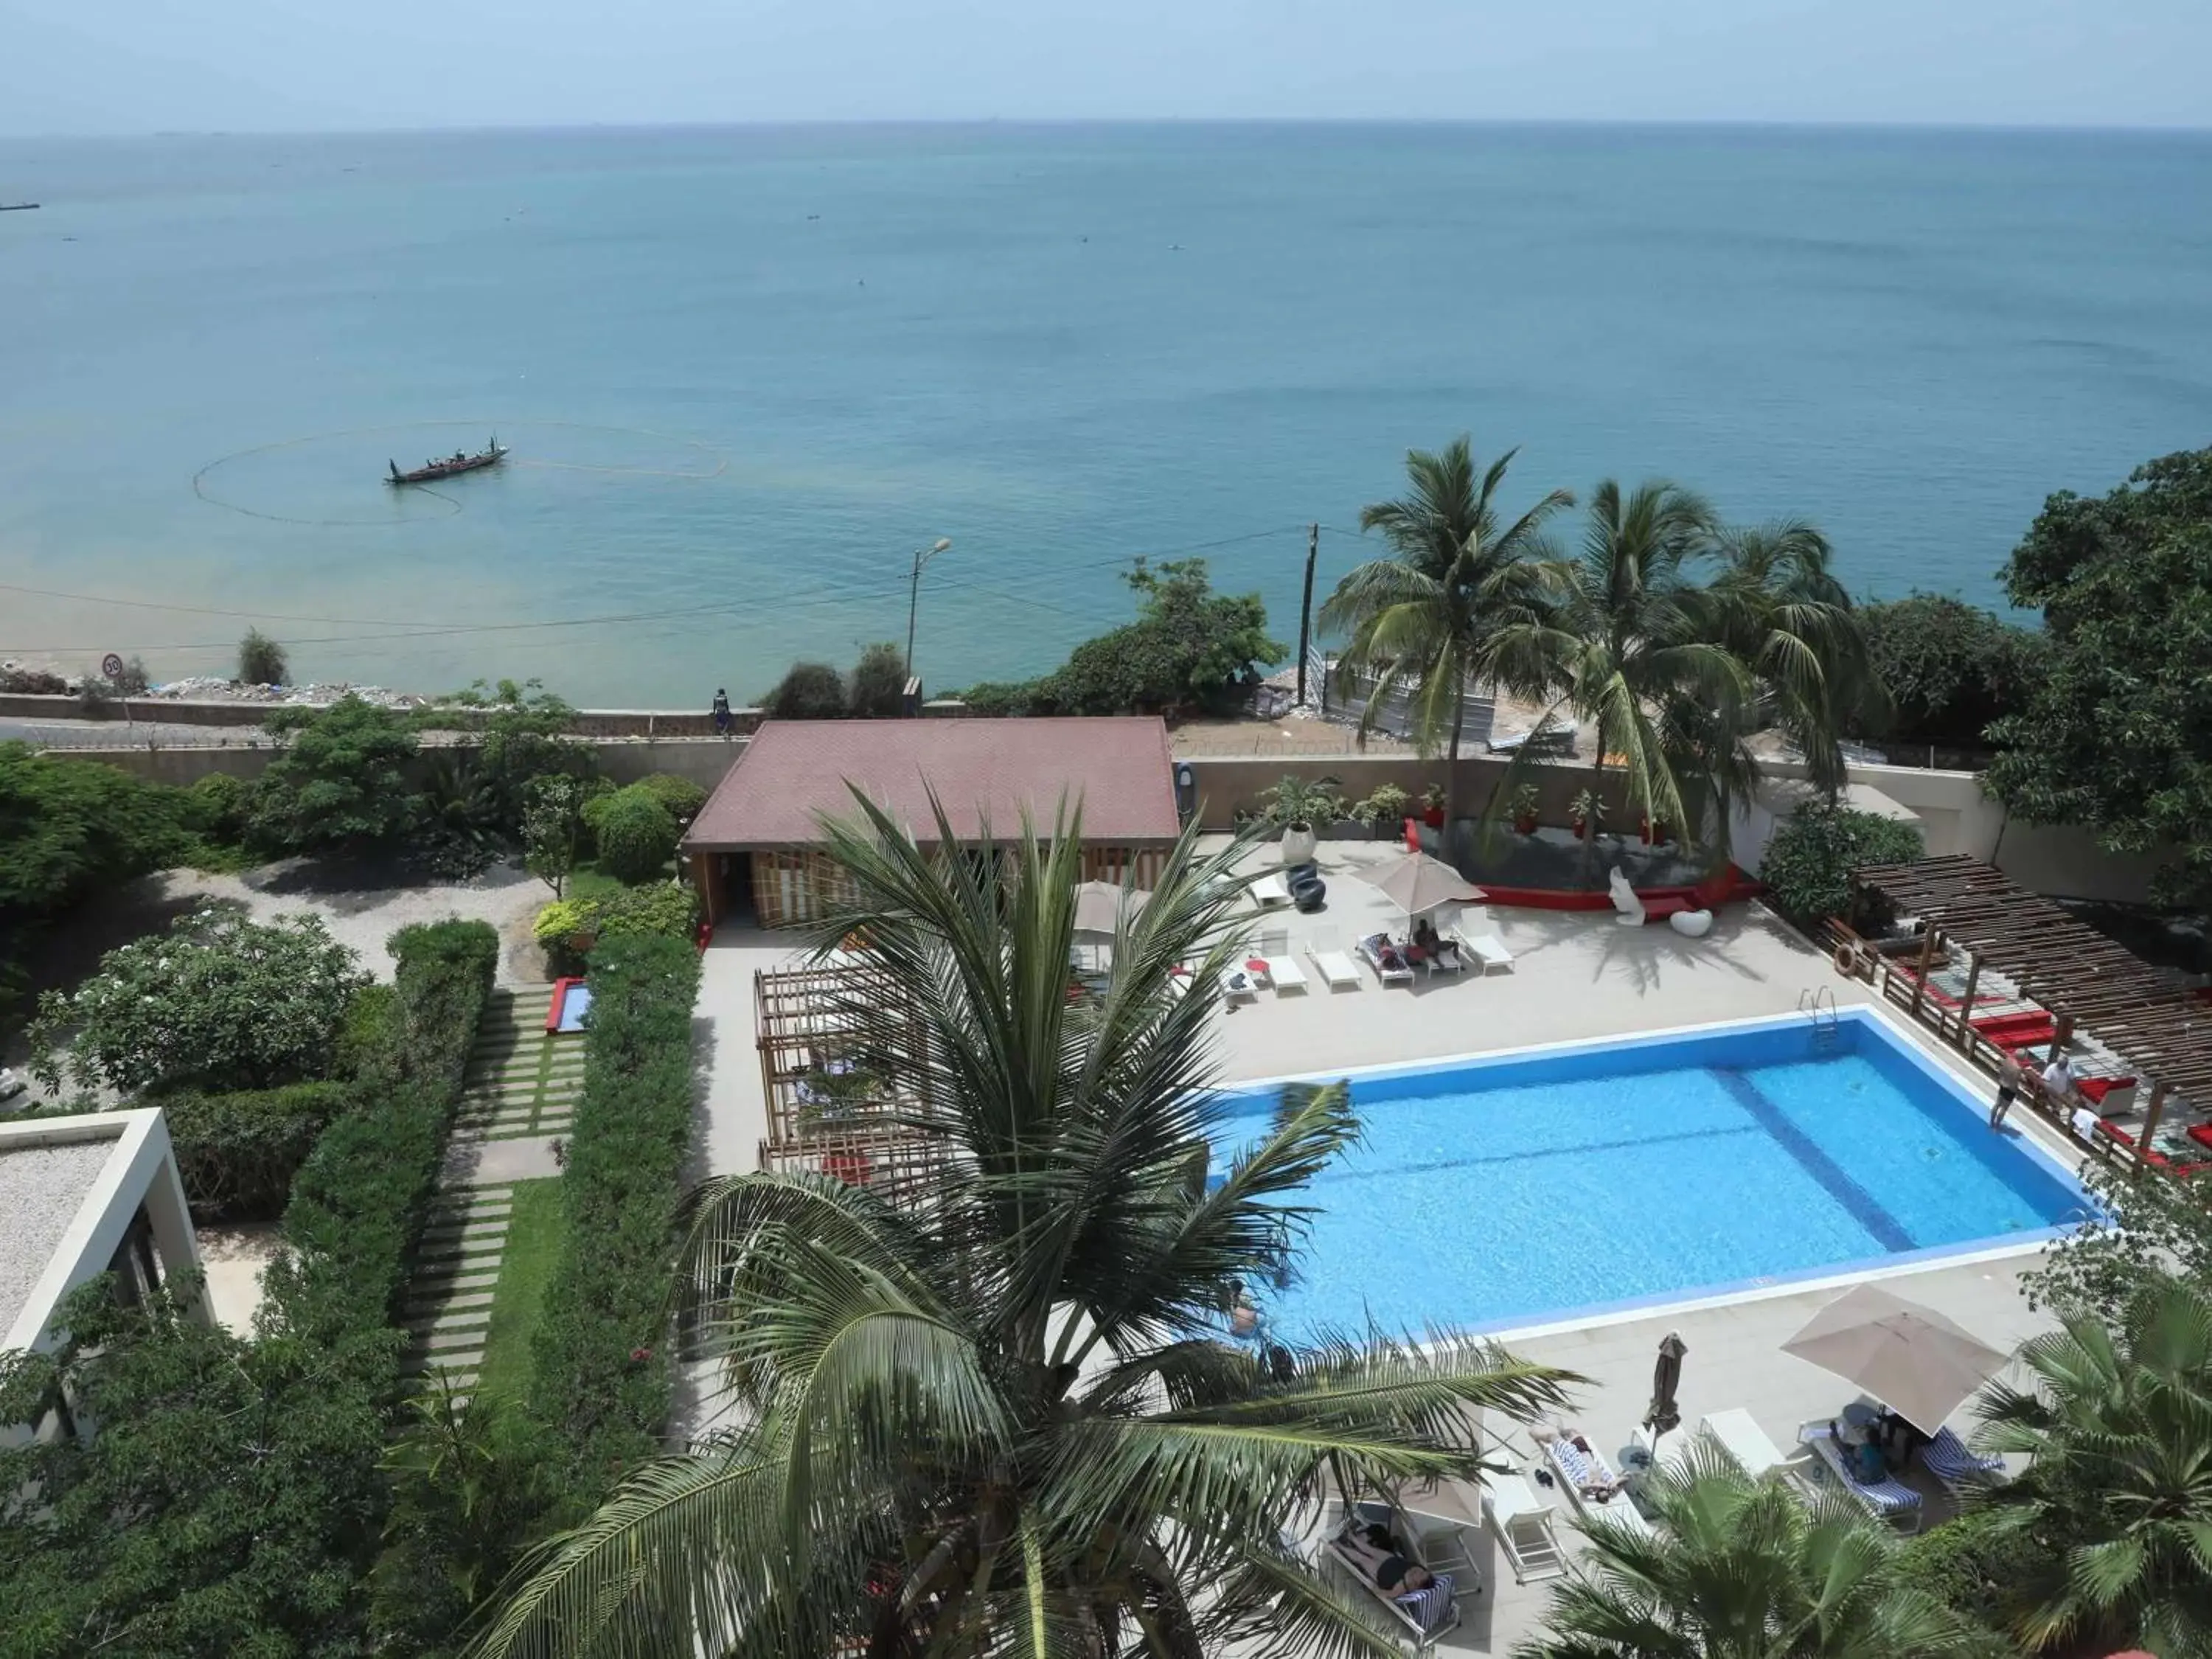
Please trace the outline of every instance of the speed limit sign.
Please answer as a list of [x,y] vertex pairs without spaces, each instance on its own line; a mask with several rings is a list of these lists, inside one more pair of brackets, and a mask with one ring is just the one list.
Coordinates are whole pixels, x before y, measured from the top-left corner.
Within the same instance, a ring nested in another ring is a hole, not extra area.
[[125,672],[125,664],[118,653],[110,653],[104,656],[101,662],[101,673],[103,678],[112,681],[119,678]]

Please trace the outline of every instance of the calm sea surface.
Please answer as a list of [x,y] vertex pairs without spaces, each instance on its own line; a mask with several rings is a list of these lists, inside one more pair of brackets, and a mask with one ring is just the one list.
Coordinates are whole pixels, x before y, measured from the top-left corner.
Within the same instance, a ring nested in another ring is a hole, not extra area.
[[[0,214],[0,652],[88,667],[106,650],[142,653],[159,678],[222,667],[248,614],[292,642],[299,675],[434,688],[490,674],[535,675],[587,702],[685,703],[761,691],[798,653],[848,660],[863,641],[904,634],[909,550],[941,535],[955,543],[925,578],[917,664],[933,688],[1036,671],[1128,611],[1119,562],[1203,546],[1220,582],[1263,591],[1281,635],[1294,638],[1306,522],[1321,522],[1322,582],[1359,558],[1358,507],[1397,486],[1402,451],[1469,431],[1485,455],[1518,444],[1517,492],[1662,473],[1702,488],[1734,517],[1802,514],[1829,530],[1856,588],[1887,597],[1922,587],[1995,601],[1994,573],[2050,489],[2105,489],[2144,457],[2212,441],[2212,137],[1572,128],[991,126],[0,143],[0,201],[40,199],[40,212]],[[388,489],[384,465],[480,444],[495,429],[514,463],[429,494]],[[22,586],[145,602],[137,608],[25,593]]]

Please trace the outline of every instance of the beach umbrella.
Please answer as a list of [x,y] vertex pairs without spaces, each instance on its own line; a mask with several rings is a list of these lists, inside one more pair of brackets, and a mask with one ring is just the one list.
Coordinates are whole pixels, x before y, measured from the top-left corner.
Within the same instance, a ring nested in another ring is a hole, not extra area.
[[1126,889],[1117,884],[1093,880],[1077,885],[1074,929],[1079,933],[1111,934],[1118,931],[1123,915],[1133,920],[1151,896],[1147,890]]
[[1679,1426],[1681,1418],[1677,1399],[1682,1361],[1687,1349],[1677,1333],[1669,1331],[1661,1340],[1657,1351],[1651,1400],[1643,1425],[1653,1431],[1655,1452],[1658,1437]]
[[1444,863],[1425,854],[1411,853],[1362,874],[1364,878],[1406,913],[1408,921],[1449,903],[1480,902],[1486,896]]
[[1860,1285],[1827,1305],[1784,1344],[1784,1349],[1862,1387],[1925,1434],[1934,1436],[1954,1410],[2008,1362],[2008,1354],[1990,1346],[1940,1313],[1893,1295],[1876,1285]]

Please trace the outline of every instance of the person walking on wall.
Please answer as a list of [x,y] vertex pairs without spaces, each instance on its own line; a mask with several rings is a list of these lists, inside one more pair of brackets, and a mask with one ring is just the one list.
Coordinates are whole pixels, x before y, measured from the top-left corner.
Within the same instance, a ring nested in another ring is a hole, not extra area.
[[1996,1099],[1989,1117],[1989,1126],[1993,1131],[2000,1129],[2008,1113],[2017,1097],[2022,1080],[2022,1069],[2017,1056],[2008,1051],[2000,1065]]
[[731,709],[726,690],[719,687],[713,699],[711,708],[716,734],[726,739],[731,735],[732,721]]

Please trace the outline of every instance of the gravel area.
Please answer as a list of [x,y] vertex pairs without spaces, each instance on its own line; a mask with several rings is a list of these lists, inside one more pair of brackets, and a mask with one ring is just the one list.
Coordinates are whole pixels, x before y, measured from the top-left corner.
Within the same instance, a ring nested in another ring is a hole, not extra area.
[[453,918],[487,921],[500,932],[503,945],[499,978],[504,981],[544,981],[544,953],[530,935],[530,922],[553,895],[545,884],[514,865],[500,865],[470,882],[393,885],[294,860],[234,875],[174,871],[144,878],[148,909],[173,915],[208,899],[240,903],[258,921],[307,910],[321,917],[333,937],[356,951],[374,977],[389,981],[394,967],[384,943],[398,928]]
[[9,1331],[51,1262],[52,1257],[77,1216],[87,1194],[117,1148],[115,1139],[104,1138],[94,1141],[17,1148],[0,1153],[0,1218],[4,1218],[9,1247],[0,1252],[0,1334]]

